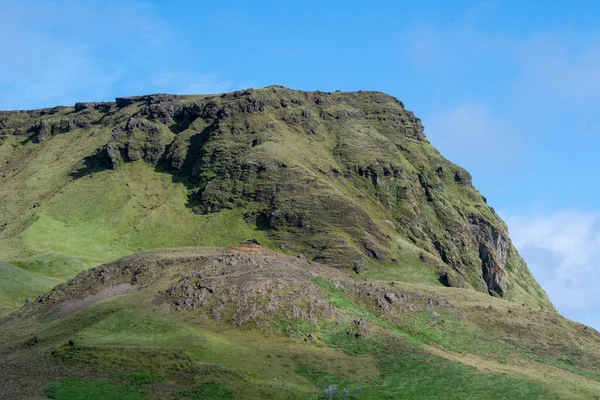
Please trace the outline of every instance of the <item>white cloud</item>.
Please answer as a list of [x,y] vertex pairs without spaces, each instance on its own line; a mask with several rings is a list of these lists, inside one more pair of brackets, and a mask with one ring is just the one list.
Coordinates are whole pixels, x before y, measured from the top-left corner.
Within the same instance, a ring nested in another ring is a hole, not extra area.
[[600,328],[600,292],[597,287],[600,280],[600,214],[575,211],[559,211],[561,212],[516,216],[505,218],[511,232],[511,236],[515,245],[527,263],[532,272],[557,307],[565,316],[591,325],[598,329]]
[[452,77],[452,72],[459,70],[477,69],[479,65],[491,59],[496,60],[502,60],[502,54],[515,47],[514,38],[503,35],[482,34],[473,24],[464,24],[461,19],[459,23],[442,28],[436,27],[426,24],[416,25],[409,29],[405,36],[411,38],[406,49],[408,59],[417,67],[421,69],[425,68],[443,75],[447,79]]
[[[488,167],[473,153],[464,158],[464,153],[472,146],[482,147],[483,142],[496,144],[505,143],[507,129],[495,126],[502,122],[512,130],[518,127],[525,133],[530,129],[530,137],[540,133],[539,126],[549,121],[557,120],[566,113],[572,113],[571,124],[565,129],[571,134],[580,136],[592,133],[600,123],[597,112],[600,102],[600,31],[582,31],[557,28],[547,31],[532,31],[518,34],[514,31],[499,32],[488,30],[482,18],[498,4],[487,2],[480,7],[467,10],[448,23],[434,25],[420,20],[407,28],[403,36],[403,50],[407,59],[437,95],[431,97],[429,108],[438,108],[437,114],[427,113],[434,118],[424,119],[429,135],[439,142],[439,147],[449,146],[448,156],[461,147],[466,149],[454,159],[460,163]],[[450,145],[446,143],[452,139],[436,137],[449,134],[438,130],[442,124],[462,119],[468,114],[474,115],[475,125],[463,124],[461,129],[449,132],[458,134]],[[489,129],[484,132],[465,134],[464,129],[474,130],[478,127]],[[458,107],[448,108],[449,101],[462,102]],[[518,131],[512,138],[523,137]],[[490,122],[482,123],[483,118]]]
[[495,32],[488,29],[481,19],[498,4],[487,2],[483,6],[466,10],[451,23],[434,25],[421,21],[413,24],[406,31],[404,37],[409,39],[405,47],[407,59],[420,69],[425,69],[443,80],[448,80],[459,74],[475,73],[489,77],[491,83],[498,79],[512,78],[510,84],[515,97],[523,96],[542,98],[549,96],[561,103],[568,101],[582,102],[592,99],[600,100],[600,31],[580,31],[576,29],[556,28],[549,30],[540,30],[519,34],[512,32]]
[[[44,26],[50,28],[55,22],[52,18],[52,12],[46,8],[35,9],[30,13],[26,13],[24,7],[19,3],[10,3],[10,6],[4,7],[0,19],[0,53],[3,55],[0,62],[0,74],[3,78],[3,82],[0,86],[0,108],[13,108],[31,103],[37,104],[44,101],[59,102],[66,98],[69,91],[88,92],[93,95],[102,95],[102,88],[112,85],[118,78],[118,72],[102,68],[94,58],[89,48],[82,44],[66,42],[57,35],[48,34],[43,31]],[[41,16],[48,12],[47,19]]]

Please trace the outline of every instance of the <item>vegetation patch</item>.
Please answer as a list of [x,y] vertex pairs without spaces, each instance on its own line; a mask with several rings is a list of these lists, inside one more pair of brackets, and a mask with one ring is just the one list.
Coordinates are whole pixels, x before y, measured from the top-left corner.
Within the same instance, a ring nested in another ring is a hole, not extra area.
[[151,374],[144,371],[113,371],[112,375],[121,379],[126,380],[138,386],[142,386],[151,384],[163,381],[165,378],[164,376]]
[[104,400],[108,399],[115,400],[146,400],[147,398],[144,392],[127,385],[105,381],[83,380],[84,379],[66,378],[50,386],[46,389],[45,394],[48,398],[56,400]]
[[53,287],[62,282],[62,280],[47,276],[41,275],[35,272],[24,269],[11,263],[0,261],[0,316],[8,313],[20,307],[28,299],[32,300],[37,296],[49,291]]
[[204,383],[194,388],[193,390],[189,391],[180,392],[177,398],[183,399],[200,400],[208,399],[221,400],[233,399],[233,392],[231,389],[224,387],[218,383],[214,382],[207,382],[209,383]]
[[354,381],[346,377],[320,371],[310,366],[297,367],[297,372],[307,377],[322,391],[319,399],[349,399],[353,398],[376,399],[482,399],[545,399],[556,398],[547,390],[536,383],[507,377],[501,374],[478,372],[475,368],[466,366],[460,363],[446,360],[435,356],[423,354],[389,355],[382,352],[379,356],[381,373],[376,379],[368,384]]

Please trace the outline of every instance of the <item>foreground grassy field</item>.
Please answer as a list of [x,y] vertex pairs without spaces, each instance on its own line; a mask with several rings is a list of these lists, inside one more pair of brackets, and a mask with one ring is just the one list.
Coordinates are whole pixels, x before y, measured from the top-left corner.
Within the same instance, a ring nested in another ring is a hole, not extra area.
[[[390,281],[362,280],[309,261],[274,253],[255,244],[221,249],[188,249],[143,253],[104,267],[92,269],[0,322],[2,369],[10,372],[0,379],[0,390],[17,398],[25,393],[57,399],[189,399],[305,398],[323,399],[352,398],[371,399],[407,398],[422,399],[592,399],[600,393],[600,340],[598,332],[564,319],[556,314],[529,308],[464,289],[427,286]],[[203,293],[203,301],[194,306],[184,301]]]

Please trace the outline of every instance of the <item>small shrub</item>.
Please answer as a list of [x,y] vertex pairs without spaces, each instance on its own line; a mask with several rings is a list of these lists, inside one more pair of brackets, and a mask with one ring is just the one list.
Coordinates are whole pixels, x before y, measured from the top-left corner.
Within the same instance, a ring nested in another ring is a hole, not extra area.
[[322,398],[325,400],[332,400],[336,397],[338,390],[337,385],[332,385],[334,384],[330,385],[324,390]]
[[576,365],[577,363],[577,361],[572,357],[566,355],[562,355],[556,358],[560,362],[570,365]]
[[340,389],[338,385],[334,384],[330,384],[324,391],[321,397],[324,400],[357,400],[362,390],[359,386],[355,386],[352,390],[352,394],[349,388]]

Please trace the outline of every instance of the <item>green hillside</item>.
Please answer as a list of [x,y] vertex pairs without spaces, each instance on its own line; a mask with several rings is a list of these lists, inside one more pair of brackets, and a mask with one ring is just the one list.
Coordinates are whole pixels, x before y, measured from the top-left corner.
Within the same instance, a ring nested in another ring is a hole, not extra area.
[[356,269],[368,277],[386,277],[406,281],[471,288],[544,309],[554,309],[511,243],[505,225],[471,184],[469,173],[444,159],[426,140],[420,121],[395,98],[378,92],[331,93],[294,91],[280,87],[209,96],[182,96],[156,95],[117,99],[117,103],[79,103],[74,107],[1,113],[0,180],[0,259],[21,259],[49,251],[80,262],[81,269],[145,249],[194,245],[223,246],[254,238],[286,253],[301,253],[316,261],[348,270]]
[[87,271],[0,321],[1,368],[9,372],[0,379],[0,390],[12,399],[38,392],[54,399],[112,398],[117,399],[245,399],[252,398],[295,399],[569,399],[593,399],[600,387],[600,340],[596,331],[564,319],[555,313],[522,306],[468,289],[427,286],[387,280],[365,280],[308,260],[272,252],[254,244],[223,248],[189,248],[144,252]]
[[0,371],[0,393],[9,398],[96,399],[309,399],[590,399],[600,395],[600,332],[560,317],[510,241],[507,227],[472,184],[468,172],[443,158],[427,140],[421,122],[398,100],[381,92],[302,92],[275,86],[216,95],[179,96],[158,94],[41,110],[0,112]]

